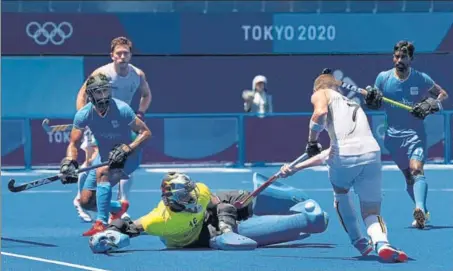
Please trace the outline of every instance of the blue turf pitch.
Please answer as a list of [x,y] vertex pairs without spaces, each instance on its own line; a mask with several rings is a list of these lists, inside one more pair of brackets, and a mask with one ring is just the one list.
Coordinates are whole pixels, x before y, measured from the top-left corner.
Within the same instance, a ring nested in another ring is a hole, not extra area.
[[[297,242],[258,249],[254,251],[231,252],[207,250],[187,250],[167,251],[156,237],[142,236],[132,240],[131,246],[118,253],[109,256],[92,254],[88,246],[88,239],[80,236],[91,225],[79,222],[72,201],[75,195],[76,185],[63,186],[59,183],[50,184],[30,191],[14,194],[8,191],[6,184],[10,177],[2,175],[2,270],[198,270],[263,270],[321,270],[325,271],[342,270],[405,270],[418,271],[453,270],[452,254],[453,226],[453,169],[427,170],[426,174],[429,185],[428,206],[432,215],[432,226],[422,231],[410,228],[412,210],[413,206],[407,195],[402,174],[394,170],[383,172],[383,214],[388,226],[390,240],[393,245],[404,249],[411,259],[407,264],[382,264],[376,256],[361,258],[350,244],[335,214],[332,201],[332,194],[327,177],[327,172],[308,170],[283,181],[288,184],[303,189],[330,214],[330,223],[326,232],[312,236]],[[136,173],[132,191],[130,215],[135,218],[151,210],[159,200],[159,186],[162,173],[150,173],[142,169]],[[252,189],[252,170],[243,172],[191,173],[192,178],[206,183],[212,190],[237,189]],[[43,176],[54,175],[33,172],[24,176],[15,176],[18,182],[26,182]],[[254,171],[267,175],[273,174],[277,168],[255,168]]]

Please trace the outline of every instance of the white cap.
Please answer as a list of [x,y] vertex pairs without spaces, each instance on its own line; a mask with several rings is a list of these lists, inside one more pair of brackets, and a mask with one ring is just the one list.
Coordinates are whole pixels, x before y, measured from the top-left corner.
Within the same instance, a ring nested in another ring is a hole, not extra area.
[[257,83],[261,83],[261,82],[265,84],[267,84],[267,78],[265,76],[261,75],[258,75],[254,77],[252,84],[252,89],[254,90]]

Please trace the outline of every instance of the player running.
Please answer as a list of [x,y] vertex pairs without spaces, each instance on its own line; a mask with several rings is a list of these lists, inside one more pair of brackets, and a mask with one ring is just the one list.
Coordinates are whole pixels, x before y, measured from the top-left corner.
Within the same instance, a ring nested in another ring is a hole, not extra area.
[[[104,232],[94,235],[89,242],[92,251],[96,253],[103,253],[126,247],[130,242],[130,238],[138,236],[142,232],[159,237],[168,248],[192,248],[201,247],[225,250],[238,250],[253,249],[257,247],[301,239],[301,233],[319,233],[326,230],[328,222],[328,216],[315,201],[309,199],[303,191],[283,184],[274,184],[270,186],[257,197],[255,202],[236,210],[233,204],[236,200],[244,199],[249,193],[245,191],[231,191],[213,194],[206,185],[200,182],[195,182],[187,175],[179,173],[169,173],[163,179],[161,185],[161,200],[156,208],[146,215],[133,222],[128,218],[114,220]],[[255,187],[266,181],[264,177],[255,173],[254,180]]]
[[414,220],[412,226],[423,229],[430,216],[426,204],[428,187],[423,168],[427,153],[426,150],[427,146],[426,135],[423,121],[426,116],[442,110],[441,102],[448,97],[447,93],[426,74],[418,71],[411,67],[411,62],[413,58],[415,49],[414,45],[406,41],[400,41],[394,47],[393,62],[395,67],[387,71],[383,71],[377,76],[374,87],[368,93],[365,100],[370,109],[379,109],[382,105],[382,99],[383,95],[393,100],[399,101],[409,106],[413,106],[412,115],[403,113],[397,108],[391,105],[385,104],[384,109],[387,115],[387,129],[385,135],[384,144],[390,153],[392,158],[404,175],[406,180],[406,190],[415,205],[413,213]]
[[[130,63],[132,52],[132,42],[124,37],[117,37],[111,41],[111,56],[112,62],[96,69],[91,75],[102,73],[111,78],[112,96],[127,103],[136,111],[136,115],[143,120],[144,116],[150,105],[151,101],[151,91],[144,72]],[[83,210],[92,208],[92,196],[86,196],[95,193],[96,187],[96,182],[93,178],[86,181],[88,174],[79,176],[79,186],[88,192],[78,193],[78,197],[74,198],[74,204],[79,214],[79,216],[83,221],[90,222],[92,218]],[[91,140],[87,134],[84,138],[84,143],[89,142],[85,148],[86,156],[86,161],[83,166],[90,164],[90,159],[96,162],[101,161],[95,157],[96,151],[96,147],[95,140]],[[118,199],[124,201],[129,200],[129,193],[132,183],[132,176],[128,176],[120,181]],[[87,102],[86,84],[85,82],[78,93],[77,102],[77,110],[80,110]],[[137,106],[138,94],[141,96]]]
[[[78,168],[77,157],[77,147],[83,136],[82,128],[89,126],[98,144],[100,157],[109,161],[109,165],[101,167],[94,171],[90,171],[87,179],[94,178],[97,183],[96,201],[97,207],[97,219],[92,228],[82,235],[89,236],[106,229],[109,212],[113,213],[111,219],[116,219],[125,213],[129,205],[127,201],[111,201],[113,186],[137,169],[141,160],[142,144],[151,137],[151,132],[143,121],[138,118],[129,105],[119,100],[112,98],[111,79],[106,74],[99,73],[88,78],[86,85],[87,96],[90,102],[79,110],[75,116],[69,144],[66,157],[62,160],[60,171],[63,176],[61,181],[65,184],[77,182],[77,176],[75,172]],[[130,144],[132,131],[137,133],[137,137]]]
[[[360,106],[339,93],[339,84],[331,74],[322,74],[314,81],[314,92],[311,98],[314,109],[310,122],[309,136],[306,151],[310,159],[299,164],[292,170],[286,165],[282,166],[283,177],[287,177],[304,168],[316,165],[327,159],[327,163],[329,167],[329,178],[334,191],[334,205],[341,223],[348,235],[352,244],[363,256],[367,255],[374,249],[379,256],[386,261],[403,262],[408,259],[407,255],[402,251],[390,245],[387,236],[387,228],[380,212],[382,199],[381,194],[381,156],[380,147],[372,135],[366,115]],[[362,218],[372,242],[361,231],[353,203],[352,186],[359,197]],[[318,142],[319,134],[326,129],[330,138],[330,148],[321,153],[321,146]]]

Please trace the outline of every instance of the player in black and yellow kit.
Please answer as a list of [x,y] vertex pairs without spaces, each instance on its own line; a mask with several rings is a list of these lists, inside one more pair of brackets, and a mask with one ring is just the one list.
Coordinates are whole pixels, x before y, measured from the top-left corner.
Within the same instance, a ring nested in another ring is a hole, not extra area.
[[[326,230],[328,222],[328,216],[315,201],[309,199],[303,191],[287,186],[282,189],[283,184],[272,185],[253,203],[238,210],[233,206],[234,202],[247,196],[249,192],[240,190],[213,194],[205,184],[192,181],[189,176],[179,173],[169,173],[164,178],[161,185],[162,199],[150,213],[134,221],[126,219],[119,219],[112,221],[107,230],[90,238],[90,246],[94,253],[103,253],[127,246],[130,238],[135,237],[145,232],[149,235],[158,236],[168,248],[181,248],[210,247],[214,249],[231,250],[253,249],[260,246],[296,240],[300,238],[301,233],[319,233]],[[265,178],[256,175],[253,182],[263,182]],[[277,208],[273,200],[278,200]]]

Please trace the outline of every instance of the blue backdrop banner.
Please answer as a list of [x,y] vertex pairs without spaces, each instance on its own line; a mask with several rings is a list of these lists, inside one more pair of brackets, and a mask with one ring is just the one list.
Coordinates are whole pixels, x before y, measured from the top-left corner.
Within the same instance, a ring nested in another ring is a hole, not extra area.
[[111,39],[121,35],[130,37],[134,43],[134,52],[141,54],[268,54],[291,53],[316,54],[349,53],[390,53],[394,44],[401,39],[407,39],[414,42],[417,52],[453,52],[453,13],[406,13],[384,14],[343,14],[243,13],[223,14],[141,13],[104,14],[12,13],[2,13],[2,54],[28,55],[53,54],[75,55],[108,54]]

